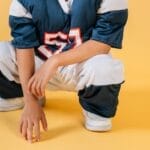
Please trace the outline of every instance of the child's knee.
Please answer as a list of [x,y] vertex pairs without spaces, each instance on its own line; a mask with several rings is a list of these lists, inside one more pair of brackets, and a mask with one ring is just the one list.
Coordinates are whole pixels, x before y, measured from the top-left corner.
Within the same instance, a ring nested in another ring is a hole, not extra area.
[[103,85],[109,85],[122,83],[124,80],[123,68],[123,64],[118,60],[112,59],[113,58],[109,55],[98,55],[90,59],[85,62],[82,69],[83,69],[79,84],[80,88],[81,89],[85,87],[88,87],[92,85],[98,86]]
[[99,55],[95,57],[94,57],[90,60],[89,61],[89,66],[91,62],[91,73],[92,71],[94,75],[94,79],[93,84],[96,85],[105,85],[116,84],[120,83],[124,80],[123,71],[123,64],[118,60],[113,59],[111,56],[107,55]]

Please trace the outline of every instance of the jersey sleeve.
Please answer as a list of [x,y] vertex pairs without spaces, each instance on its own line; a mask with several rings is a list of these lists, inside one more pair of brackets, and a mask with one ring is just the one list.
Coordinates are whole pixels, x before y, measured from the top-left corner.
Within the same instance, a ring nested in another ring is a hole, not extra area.
[[127,1],[125,0],[102,0],[100,7],[97,12],[97,19],[96,24],[93,30],[91,39],[102,42],[109,45],[114,48],[122,48],[122,44],[124,28],[127,21],[128,16]]
[[39,42],[36,33],[36,28],[33,22],[31,13],[29,13],[25,7],[22,4],[19,0],[13,0],[10,7],[9,18],[9,23],[11,30],[11,34],[13,38],[12,43],[12,45],[16,48],[24,49],[27,48],[33,48],[38,46],[39,44]]

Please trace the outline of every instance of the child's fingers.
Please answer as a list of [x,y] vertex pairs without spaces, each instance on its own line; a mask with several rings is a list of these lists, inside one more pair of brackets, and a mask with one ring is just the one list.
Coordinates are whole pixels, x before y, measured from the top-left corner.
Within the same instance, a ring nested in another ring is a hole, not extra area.
[[28,89],[27,89],[30,94],[31,92],[34,96],[38,97],[39,95],[37,89],[36,90],[37,84],[37,79],[34,77],[32,77],[29,81],[28,85]]
[[33,131],[33,125],[31,121],[28,121],[27,135],[27,140],[31,143],[32,143]]
[[39,77],[37,75],[33,76],[29,81],[28,86],[28,92],[30,92],[34,95],[38,97],[43,96],[41,94],[41,90],[40,89],[42,80],[41,77]]
[[27,121],[23,121],[22,127],[21,132],[22,130],[22,135],[26,140],[27,138],[27,132],[28,122]]
[[35,76],[31,77],[28,83],[27,90],[30,94],[31,91],[31,89],[34,79],[34,77]]
[[19,125],[19,130],[22,135],[22,130],[23,122],[21,119]]
[[31,89],[31,93],[37,97],[39,96],[37,89],[38,79],[35,78],[33,82],[32,81]]
[[47,122],[45,115],[46,114],[43,114],[41,120],[42,126],[45,131],[47,131],[47,127],[48,129],[47,125],[48,127]]
[[43,96],[41,90],[42,78],[39,78],[39,79],[35,88],[36,88],[36,91],[39,97]]
[[45,79],[43,79],[41,85],[40,90],[41,96],[44,96],[46,87],[48,81]]
[[40,128],[39,121],[35,121],[34,124],[34,128],[35,136],[35,140],[38,141],[40,140]]

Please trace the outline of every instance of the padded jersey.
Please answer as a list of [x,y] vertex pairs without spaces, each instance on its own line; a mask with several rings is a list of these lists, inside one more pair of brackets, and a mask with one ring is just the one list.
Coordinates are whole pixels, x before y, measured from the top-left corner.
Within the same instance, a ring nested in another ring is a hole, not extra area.
[[127,4],[127,0],[68,0],[70,1],[62,0],[12,0],[10,8],[10,12],[9,21],[11,29],[11,33],[13,37],[12,43],[14,47],[19,49],[30,48],[35,48],[35,51],[38,56],[44,59],[49,57],[54,54],[62,52],[78,46],[84,42],[90,39],[102,42],[111,46],[115,48],[122,48],[122,41],[123,37],[124,27],[126,23],[128,14]]

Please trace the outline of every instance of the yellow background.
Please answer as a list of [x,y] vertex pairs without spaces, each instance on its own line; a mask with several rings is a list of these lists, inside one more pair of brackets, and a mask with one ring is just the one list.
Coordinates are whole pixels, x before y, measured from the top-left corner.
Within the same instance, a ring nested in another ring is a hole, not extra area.
[[[45,110],[47,115],[49,126],[49,131],[46,133],[42,133],[42,142],[31,145],[25,142],[19,135],[17,131],[17,125],[19,116],[22,111],[17,111],[6,113],[0,113],[0,149],[18,149],[24,150],[29,149],[33,150],[34,149],[38,150],[40,149],[49,150],[47,149],[58,150],[62,149],[65,150],[75,149],[90,150],[92,149],[97,150],[101,149],[102,150],[141,150],[141,149],[148,150],[150,149],[150,10],[150,2],[147,0],[139,1],[141,0],[131,0],[129,3],[129,18],[124,38],[124,46],[123,50],[113,50],[114,56],[118,57],[124,61],[125,67],[126,81],[122,89],[120,96],[120,102],[117,114],[113,121],[114,126],[112,131],[108,133],[95,133],[89,132],[84,129],[82,124],[83,120],[81,113],[81,109],[78,103],[76,93],[61,93],[63,92],[56,93],[46,92],[48,101]],[[9,5],[11,0],[3,1],[5,0],[0,0],[0,40],[10,40],[10,31],[8,25],[8,13]]]

